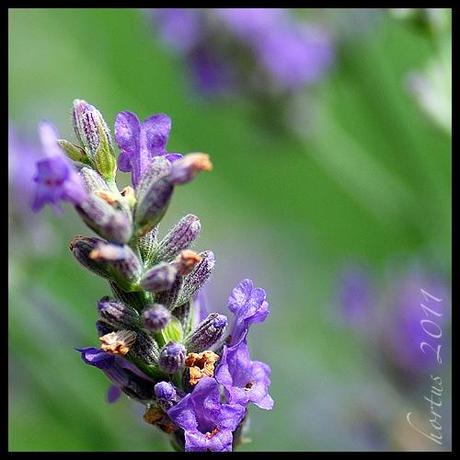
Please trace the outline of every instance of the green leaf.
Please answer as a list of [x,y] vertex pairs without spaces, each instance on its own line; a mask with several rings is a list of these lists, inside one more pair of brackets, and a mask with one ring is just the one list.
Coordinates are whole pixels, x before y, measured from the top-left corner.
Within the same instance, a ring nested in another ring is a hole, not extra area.
[[169,341],[176,342],[181,342],[183,338],[183,330],[180,322],[176,317],[172,317],[168,324],[162,331],[162,335],[166,343],[171,342]]

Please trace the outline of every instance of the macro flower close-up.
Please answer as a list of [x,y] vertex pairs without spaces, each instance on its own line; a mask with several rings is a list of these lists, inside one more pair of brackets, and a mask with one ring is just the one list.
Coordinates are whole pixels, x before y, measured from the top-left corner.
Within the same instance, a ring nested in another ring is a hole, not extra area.
[[8,8],[8,40],[8,274],[8,448],[10,452],[399,452],[452,450],[452,75],[452,10],[447,8]]

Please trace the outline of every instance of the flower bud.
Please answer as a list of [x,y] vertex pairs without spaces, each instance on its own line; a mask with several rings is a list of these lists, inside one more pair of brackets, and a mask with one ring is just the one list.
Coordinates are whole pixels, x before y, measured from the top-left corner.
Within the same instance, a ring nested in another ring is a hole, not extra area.
[[157,157],[153,159],[150,169],[144,173],[136,189],[136,194],[137,204],[135,212],[135,222],[137,229],[137,235],[142,236],[156,226],[163,216],[169,204],[173,191],[173,185],[169,183],[166,177],[171,167],[170,162],[164,158]]
[[176,403],[179,399],[176,389],[171,383],[164,381],[157,383],[154,388],[155,395],[161,408],[166,411]]
[[226,316],[215,313],[211,313],[206,319],[202,321],[192,333],[186,338],[184,343],[188,352],[200,353],[206,350],[211,350],[212,348],[222,337],[227,325],[227,320]]
[[153,229],[144,235],[139,238],[138,243],[139,248],[142,258],[145,262],[150,263],[156,250],[157,245],[157,241],[158,227],[154,227]]
[[186,354],[185,348],[181,343],[170,342],[164,346],[160,353],[159,364],[160,368],[165,372],[169,374],[173,374],[177,372],[180,368],[184,366]]
[[158,332],[162,330],[168,323],[171,318],[171,314],[169,310],[160,304],[153,304],[152,306],[146,309],[143,313],[143,319],[145,327],[153,332]]
[[177,269],[173,265],[163,262],[153,267],[144,274],[140,282],[141,286],[146,290],[152,292],[159,292],[164,291],[171,288],[175,280],[177,273]]
[[94,237],[75,236],[68,245],[75,258],[86,268],[104,278],[111,279],[112,275],[107,264],[103,261],[93,259],[89,256],[92,252],[99,244],[104,243],[101,239]]
[[116,209],[112,206],[104,199],[93,193],[79,206],[75,206],[77,211],[87,225],[99,235],[109,241],[120,243],[124,243],[128,242],[132,234],[132,225],[130,217],[123,209]]
[[175,161],[172,166],[168,179],[172,185],[184,184],[191,181],[195,177],[198,172],[205,171],[212,171],[212,164],[209,158],[209,155],[202,153],[192,153],[179,160]]
[[199,254],[203,259],[198,263],[190,274],[185,277],[181,294],[177,303],[177,307],[190,300],[197,291],[202,288],[205,283],[209,278],[213,270],[215,263],[214,255],[212,251],[205,251]]
[[188,248],[197,237],[201,229],[201,224],[199,218],[191,214],[188,214],[179,221],[168,233],[159,244],[155,259],[160,260],[170,261],[181,251]]
[[89,256],[93,260],[107,263],[109,267],[110,272],[116,280],[120,287],[128,291],[135,290],[142,271],[141,263],[135,254],[129,246],[125,245],[122,246],[101,242],[92,250]]
[[87,167],[83,167],[79,172],[80,177],[81,177],[86,189],[89,193],[93,193],[102,190],[108,191],[109,187],[102,177],[94,169]]
[[159,361],[159,348],[157,342],[148,334],[142,330],[138,330],[136,340],[130,349],[128,354],[128,358],[132,358],[141,362],[148,365],[157,365]]
[[99,300],[97,304],[100,317],[103,321],[117,329],[136,329],[140,327],[140,322],[139,313],[131,307],[119,301],[110,298],[106,296]]
[[110,132],[100,112],[93,106],[82,100],[76,99],[73,104],[73,116],[75,133],[84,147],[87,154],[96,170],[106,179],[113,179],[115,176],[117,164],[112,144]]

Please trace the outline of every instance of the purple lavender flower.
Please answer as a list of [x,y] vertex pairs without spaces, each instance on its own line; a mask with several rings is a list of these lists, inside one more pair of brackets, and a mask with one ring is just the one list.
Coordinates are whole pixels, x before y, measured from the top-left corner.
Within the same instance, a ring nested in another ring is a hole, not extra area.
[[115,123],[115,135],[116,141],[121,150],[121,153],[118,159],[118,165],[120,170],[126,172],[132,172],[132,181],[134,186],[137,186],[142,176],[149,166],[152,159],[157,156],[164,156],[171,161],[175,161],[183,156],[176,153],[169,153],[165,150],[171,128],[171,118],[165,114],[160,113],[151,116],[141,123],[135,114],[127,111],[118,113]]
[[251,402],[263,409],[272,409],[274,403],[271,397],[268,393],[268,389],[271,383],[269,378],[271,371],[267,364],[257,361],[251,361],[247,344],[244,339],[236,345],[231,347],[225,347],[215,375],[216,380],[225,387],[227,398],[230,403],[238,404],[245,406]]
[[32,207],[33,211],[38,211],[47,203],[51,204],[56,211],[61,212],[59,201],[68,201],[76,205],[81,204],[87,197],[87,193],[81,179],[70,162],[61,150],[57,142],[57,135],[54,127],[47,123],[41,123],[39,128],[40,136],[43,148],[47,157],[37,162],[37,171],[34,180],[37,184],[36,192]]
[[230,345],[235,345],[246,338],[249,326],[254,323],[264,322],[269,313],[265,290],[261,288],[255,288],[251,279],[245,279],[238,284],[233,290],[228,300],[228,307],[231,312],[235,314],[236,318],[233,330],[231,334],[231,340]]
[[199,382],[192,393],[187,394],[179,403],[168,410],[168,417],[185,431],[185,451],[204,451],[223,452],[232,450],[233,433],[237,428],[247,411],[242,405],[221,403],[218,384],[214,378],[204,377]]

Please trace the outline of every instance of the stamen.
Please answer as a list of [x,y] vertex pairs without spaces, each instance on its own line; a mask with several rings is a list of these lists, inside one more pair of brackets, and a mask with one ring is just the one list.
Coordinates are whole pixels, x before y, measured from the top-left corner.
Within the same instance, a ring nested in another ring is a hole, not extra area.
[[204,435],[209,439],[211,439],[213,436],[219,432],[219,430],[216,426],[211,432],[208,432]]

